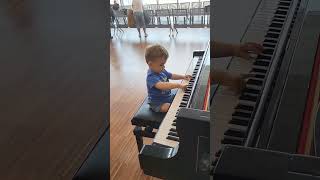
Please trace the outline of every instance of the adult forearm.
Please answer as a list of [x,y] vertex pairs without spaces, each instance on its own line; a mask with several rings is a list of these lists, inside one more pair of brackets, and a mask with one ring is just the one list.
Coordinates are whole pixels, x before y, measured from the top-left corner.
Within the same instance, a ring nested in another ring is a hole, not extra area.
[[214,41],[212,44],[212,50],[211,54],[213,55],[213,58],[226,57],[230,56],[234,56],[235,55],[236,45],[230,44]]
[[228,80],[230,77],[229,73],[228,73],[224,71],[218,70],[214,70],[210,72],[211,81],[215,84],[220,84],[225,86],[229,86],[230,84]]

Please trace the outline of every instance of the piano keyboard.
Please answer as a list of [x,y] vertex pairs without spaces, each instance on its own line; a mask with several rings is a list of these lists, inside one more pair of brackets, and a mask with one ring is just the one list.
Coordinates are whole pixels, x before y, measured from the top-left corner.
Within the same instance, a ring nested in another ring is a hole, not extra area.
[[[265,0],[261,1],[256,13],[249,26],[241,42],[262,42],[264,49],[263,53],[259,55],[250,66],[249,65],[238,60],[238,58],[233,58],[229,66],[229,71],[244,73],[251,72],[256,75],[249,79],[245,88],[239,98],[238,98],[227,93],[223,87],[219,87],[216,94],[213,99],[213,110],[215,111],[213,117],[215,122],[214,129],[215,137],[214,152],[217,158],[219,156],[221,151],[219,150],[223,144],[245,145],[254,116],[261,97],[271,65],[272,65],[276,49],[279,44],[279,40],[285,24],[288,18],[289,12],[292,7],[294,0]],[[223,107],[219,108],[222,103]],[[290,29],[288,33],[290,34]]]
[[194,88],[199,76],[202,66],[203,62],[203,58],[201,57],[195,56],[193,62],[196,62],[196,64],[192,66],[192,63],[190,69],[192,71],[193,71],[191,80],[188,82],[184,80],[183,79],[182,83],[188,83],[187,88],[185,91],[179,89],[176,94],[174,99],[166,115],[161,124],[155,137],[153,142],[160,145],[171,147],[177,147],[179,143],[179,137],[177,133],[176,124],[176,116],[178,112],[181,107],[189,107],[190,100],[192,97]]

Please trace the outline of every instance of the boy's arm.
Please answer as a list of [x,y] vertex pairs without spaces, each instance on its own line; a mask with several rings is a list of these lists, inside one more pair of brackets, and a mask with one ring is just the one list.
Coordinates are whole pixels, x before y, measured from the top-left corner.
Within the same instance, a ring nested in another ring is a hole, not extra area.
[[191,76],[190,75],[186,75],[172,74],[171,79],[174,80],[183,80],[181,79],[190,80],[191,78]]
[[157,89],[164,90],[168,90],[178,88],[185,89],[186,87],[186,85],[181,83],[177,83],[163,82],[159,82],[155,84],[155,86]]

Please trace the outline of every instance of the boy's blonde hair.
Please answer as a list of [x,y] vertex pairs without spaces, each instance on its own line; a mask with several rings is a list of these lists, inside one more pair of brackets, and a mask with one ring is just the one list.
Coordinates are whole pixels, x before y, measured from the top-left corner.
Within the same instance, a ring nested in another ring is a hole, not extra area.
[[146,48],[145,54],[145,58],[147,63],[151,62],[156,58],[160,58],[162,57],[166,59],[167,60],[169,56],[168,51],[162,46],[158,44],[154,44],[156,45],[151,45]]

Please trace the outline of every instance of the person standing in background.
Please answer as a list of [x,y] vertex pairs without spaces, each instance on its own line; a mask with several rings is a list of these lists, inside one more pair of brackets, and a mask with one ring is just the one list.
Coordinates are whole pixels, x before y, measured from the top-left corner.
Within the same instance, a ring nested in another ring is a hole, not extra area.
[[135,22],[136,26],[137,29],[139,34],[139,38],[141,38],[141,35],[140,28],[142,28],[144,32],[146,38],[149,35],[146,32],[146,25],[144,17],[143,8],[143,4],[142,0],[133,0],[132,3],[132,8]]

